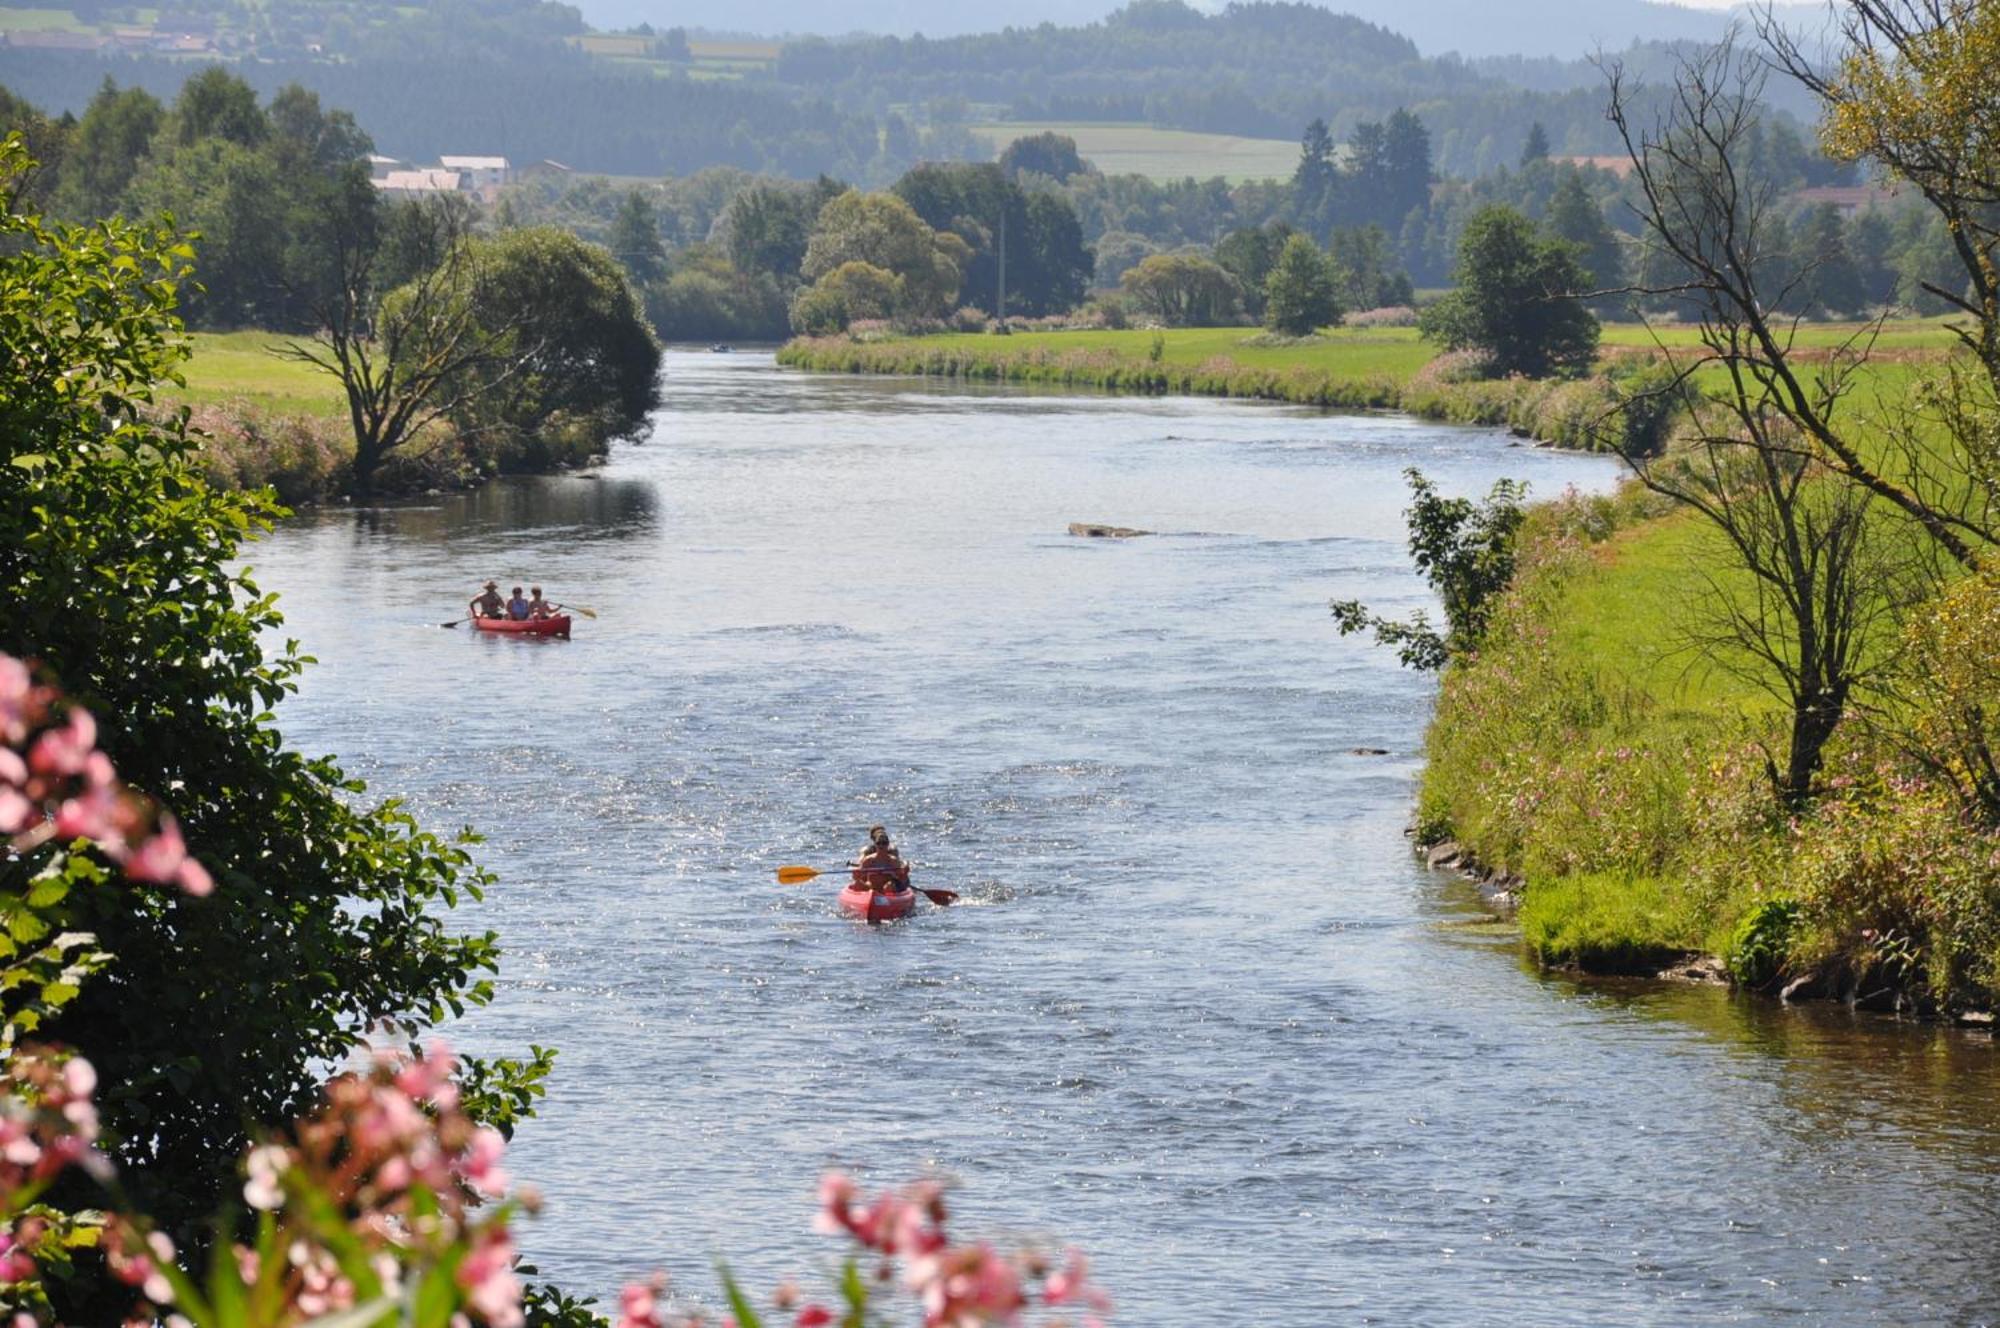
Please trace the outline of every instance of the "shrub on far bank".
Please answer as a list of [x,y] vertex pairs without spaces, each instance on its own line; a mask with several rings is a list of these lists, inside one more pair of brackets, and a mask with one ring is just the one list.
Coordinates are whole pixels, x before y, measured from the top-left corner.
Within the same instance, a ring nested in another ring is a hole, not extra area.
[[198,455],[202,470],[211,484],[224,489],[271,488],[283,504],[293,507],[320,502],[341,491],[348,482],[353,451],[352,434],[343,417],[290,414],[265,410],[242,400],[196,406],[190,416],[190,430],[203,435]]

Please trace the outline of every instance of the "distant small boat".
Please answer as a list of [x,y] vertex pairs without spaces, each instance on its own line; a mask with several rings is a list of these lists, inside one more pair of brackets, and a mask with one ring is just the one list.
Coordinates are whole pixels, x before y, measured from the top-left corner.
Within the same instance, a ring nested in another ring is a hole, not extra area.
[[571,617],[567,615],[558,615],[545,618],[520,620],[501,618],[475,617],[471,622],[478,631],[492,633],[569,638],[571,634]]
[[709,348],[710,352],[716,354],[728,354],[733,353],[733,346],[725,343],[714,343]]

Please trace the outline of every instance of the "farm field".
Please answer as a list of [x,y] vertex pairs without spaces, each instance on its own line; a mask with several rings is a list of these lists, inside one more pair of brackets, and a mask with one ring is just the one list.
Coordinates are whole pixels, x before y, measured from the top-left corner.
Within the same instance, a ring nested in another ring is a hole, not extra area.
[[1136,174],[1160,181],[1221,176],[1233,183],[1261,179],[1290,177],[1298,164],[1299,148],[1292,141],[1162,129],[1132,123],[1072,123],[1013,121],[971,125],[971,132],[988,142],[996,158],[1014,139],[1051,131],[1075,138],[1080,154],[1107,174]]
[[0,31],[34,32],[47,31],[85,30],[87,26],[79,22],[69,9],[0,7]]
[[240,400],[274,412],[332,415],[343,410],[341,393],[333,377],[309,365],[279,357],[272,351],[290,339],[261,330],[229,333],[195,333],[190,336],[193,353],[184,370],[187,381],[186,389],[168,387],[166,395],[198,405]]

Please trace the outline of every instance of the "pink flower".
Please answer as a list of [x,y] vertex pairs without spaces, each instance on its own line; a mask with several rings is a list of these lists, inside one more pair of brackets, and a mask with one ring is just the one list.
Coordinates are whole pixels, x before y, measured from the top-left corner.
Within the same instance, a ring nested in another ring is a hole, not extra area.
[[461,1174],[476,1191],[490,1198],[503,1195],[510,1180],[508,1173],[499,1165],[505,1149],[505,1141],[498,1131],[489,1127],[482,1127],[475,1134],[460,1165]]
[[94,719],[82,707],[71,707],[66,725],[43,732],[30,749],[27,760],[30,771],[44,775],[76,776],[84,774],[88,765],[88,759],[95,747],[96,727]]
[[628,1284],[621,1293],[621,1315],[616,1328],[665,1328],[659,1309],[659,1297],[665,1293],[666,1277],[657,1274],[647,1282]]
[[510,1236],[503,1226],[496,1223],[482,1230],[476,1238],[472,1249],[459,1264],[457,1275],[460,1286],[466,1291],[468,1305],[492,1328],[518,1328],[525,1321],[521,1306],[522,1285],[512,1269],[517,1255]]
[[801,1309],[795,1319],[795,1328],[822,1328],[835,1322],[835,1317],[831,1311],[825,1307],[817,1304],[810,1304]]

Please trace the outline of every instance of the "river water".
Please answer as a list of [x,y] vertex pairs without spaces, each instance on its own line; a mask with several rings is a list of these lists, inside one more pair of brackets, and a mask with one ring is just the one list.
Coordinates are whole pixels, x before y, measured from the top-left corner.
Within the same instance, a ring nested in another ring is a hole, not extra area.
[[[1583,987],[1530,973],[1457,882],[1420,869],[1403,839],[1431,683],[1331,628],[1325,601],[1354,594],[1394,611],[1426,602],[1401,546],[1406,465],[1463,494],[1515,475],[1544,495],[1613,481],[1606,461],[1514,447],[1493,432],[1243,403],[1064,396],[793,375],[746,355],[673,355],[657,435],[592,476],[506,484],[422,507],[304,517],[253,552],[316,667],[281,716],[291,742],[341,759],[435,828],[477,825],[502,884],[460,920],[500,931],[508,951],[496,1001],[453,1033],[471,1050],[561,1047],[553,1091],[510,1155],[548,1201],[524,1243],[546,1276],[599,1295],[657,1267],[707,1296],[721,1255],[754,1287],[826,1266],[839,1248],[807,1231],[815,1177],[834,1165],[883,1181],[949,1174],[963,1234],[1023,1234],[1085,1246],[1129,1324],[1974,1324],[2000,1320],[2000,1070],[1991,1041],[1652,985]],[[876,820],[962,905],[874,930],[837,916],[830,885],[776,886],[778,863],[839,864]],[[598,609],[568,644],[490,639],[436,628],[489,574]],[[1068,537],[1072,520],[1144,526],[1159,536],[1117,543]]]

